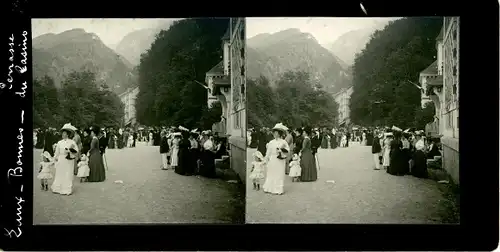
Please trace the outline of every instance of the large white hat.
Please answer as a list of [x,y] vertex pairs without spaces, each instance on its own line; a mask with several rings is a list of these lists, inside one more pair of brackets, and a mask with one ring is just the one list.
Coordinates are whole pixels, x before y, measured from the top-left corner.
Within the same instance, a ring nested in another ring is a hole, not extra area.
[[281,123],[277,123],[273,128],[273,130],[278,130],[287,131],[288,129],[286,126]]
[[385,135],[384,136],[388,137],[391,136],[392,138],[393,134],[392,132],[387,132],[383,134]]
[[256,157],[262,161],[264,160],[264,157],[260,151],[257,151],[253,153],[253,157]]
[[183,135],[179,132],[176,132],[171,135],[175,136],[181,136]]
[[61,129],[62,130],[68,130],[73,132],[76,131],[76,126],[75,128],[72,124],[71,126],[71,123],[66,123],[66,125],[65,123]]
[[46,158],[51,162],[53,161],[53,159],[49,152],[48,151],[44,151],[42,154],[42,156]]
[[179,126],[178,129],[184,131],[188,131],[190,130],[182,126]]
[[193,133],[198,133],[198,129],[196,129],[198,128],[194,129],[190,132]]
[[402,129],[401,128],[394,126],[392,126],[391,130],[396,131],[400,131],[401,133]]

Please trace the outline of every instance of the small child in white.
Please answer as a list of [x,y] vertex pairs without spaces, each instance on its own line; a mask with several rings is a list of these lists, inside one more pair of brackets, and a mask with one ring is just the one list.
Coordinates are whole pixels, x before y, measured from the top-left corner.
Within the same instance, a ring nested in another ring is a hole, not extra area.
[[80,179],[80,182],[86,182],[87,178],[89,175],[90,169],[88,165],[88,159],[86,155],[84,154],[82,154],[80,161],[77,166],[78,166],[78,170],[77,177],[81,178]]
[[261,180],[265,177],[264,172],[264,158],[261,152],[257,151],[253,154],[254,160],[252,163],[251,173],[249,177],[251,180],[252,178],[253,188],[255,190],[260,190],[260,186]]
[[48,191],[48,180],[53,178],[51,171],[51,168],[54,167],[54,162],[49,152],[46,151],[42,153],[42,161],[40,164],[40,169],[37,178],[41,180],[41,190]]
[[299,157],[297,154],[294,154],[292,158],[292,160],[289,165],[290,165],[290,169],[289,176],[292,177],[292,182],[299,182],[301,174],[300,158]]

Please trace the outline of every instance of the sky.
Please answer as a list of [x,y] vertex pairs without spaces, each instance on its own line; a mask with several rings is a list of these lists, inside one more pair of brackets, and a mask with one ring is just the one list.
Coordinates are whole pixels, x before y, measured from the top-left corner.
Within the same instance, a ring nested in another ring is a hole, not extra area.
[[82,28],[88,32],[97,34],[106,45],[112,47],[116,46],[124,36],[133,31],[141,29],[157,27],[160,23],[167,19],[104,19],[32,19],[32,38],[48,33],[58,33],[77,28]]
[[383,22],[387,23],[391,20],[398,19],[396,18],[339,18],[325,17],[327,18],[311,17],[283,17],[281,18],[247,18],[246,22],[247,30],[247,38],[250,38],[258,34],[265,33],[273,33],[292,28],[298,28],[303,32],[307,32],[313,35],[319,43],[325,45],[333,43],[335,40],[343,34],[352,30],[367,28],[379,22]]

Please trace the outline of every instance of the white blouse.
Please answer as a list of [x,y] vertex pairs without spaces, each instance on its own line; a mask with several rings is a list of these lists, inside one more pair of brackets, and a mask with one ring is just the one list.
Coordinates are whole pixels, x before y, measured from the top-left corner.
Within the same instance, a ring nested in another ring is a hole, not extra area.
[[60,156],[67,155],[68,151],[66,149],[72,148],[76,150],[77,151],[79,151],[78,147],[75,141],[71,139],[65,139],[67,140],[62,139],[64,140],[60,140],[57,144],[54,157]]
[[423,140],[421,139],[417,141],[415,145],[416,150],[419,150],[424,151],[425,149],[425,144]]
[[203,143],[203,148],[206,150],[213,150],[214,146],[212,141],[209,139],[207,140]]

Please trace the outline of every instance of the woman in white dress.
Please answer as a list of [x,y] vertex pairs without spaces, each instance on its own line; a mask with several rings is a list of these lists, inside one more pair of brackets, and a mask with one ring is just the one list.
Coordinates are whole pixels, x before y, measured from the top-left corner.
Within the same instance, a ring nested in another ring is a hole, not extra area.
[[57,143],[54,156],[55,164],[55,175],[53,183],[51,187],[52,192],[64,195],[70,195],[72,192],[73,178],[74,176],[75,156],[71,155],[70,150],[72,149],[78,152],[78,146],[75,141],[70,138],[70,135],[74,133],[76,128],[69,123],[67,123],[62,127],[61,132],[62,139]]
[[267,166],[266,173],[266,178],[263,187],[264,192],[280,195],[284,193],[284,186],[286,162],[286,157],[289,153],[290,150],[287,142],[283,138],[286,133],[285,133],[288,128],[282,124],[278,122],[273,129],[274,139],[270,141],[267,145],[267,150],[265,160]]
[[174,138],[172,141],[172,145],[171,162],[171,166],[174,170],[178,165],[179,159],[178,155],[179,151],[179,145],[181,136],[181,132],[177,132],[173,134]]
[[383,165],[384,169],[387,169],[390,165],[390,155],[391,145],[393,134],[391,133],[385,133],[384,145],[383,150]]
[[361,145],[364,146],[368,145],[367,144],[367,138],[366,140],[367,135],[366,132],[363,132],[362,135],[362,141]]
[[153,132],[150,132],[148,136],[149,142],[148,140],[148,145],[151,146],[153,146],[153,142],[154,144],[153,139]]

